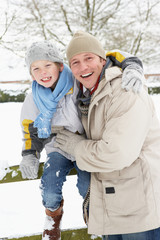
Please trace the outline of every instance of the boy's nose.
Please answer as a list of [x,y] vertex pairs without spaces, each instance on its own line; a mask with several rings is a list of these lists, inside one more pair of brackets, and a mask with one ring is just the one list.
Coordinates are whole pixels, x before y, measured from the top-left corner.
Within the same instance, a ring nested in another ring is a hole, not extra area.
[[47,74],[46,70],[44,69],[41,70],[41,75],[42,75],[46,76]]

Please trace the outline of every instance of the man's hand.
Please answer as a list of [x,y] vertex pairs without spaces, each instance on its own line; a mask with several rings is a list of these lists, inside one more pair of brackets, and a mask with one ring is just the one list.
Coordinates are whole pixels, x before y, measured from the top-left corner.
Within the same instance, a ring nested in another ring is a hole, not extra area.
[[138,93],[141,91],[142,86],[145,82],[145,78],[143,73],[143,69],[139,67],[138,66],[137,64],[133,64],[128,66],[124,69],[122,76],[122,88],[126,90],[126,91],[133,90],[133,92]]
[[37,159],[37,157],[32,154],[28,155],[23,156],[23,158],[20,164],[20,169],[22,176],[23,179],[36,179],[38,177],[39,163],[39,159]]
[[54,143],[54,147],[60,148],[63,151],[73,156],[74,156],[74,150],[77,144],[81,141],[85,139],[84,135],[79,135],[75,133],[73,133],[67,130],[63,130],[59,132],[56,137],[56,142]]
[[64,128],[63,126],[52,126],[51,128],[51,132],[54,134],[56,134],[65,129]]

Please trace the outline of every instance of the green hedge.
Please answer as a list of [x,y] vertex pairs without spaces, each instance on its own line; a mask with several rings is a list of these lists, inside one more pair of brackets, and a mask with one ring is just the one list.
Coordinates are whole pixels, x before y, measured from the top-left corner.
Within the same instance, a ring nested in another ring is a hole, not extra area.
[[11,94],[5,91],[0,90],[0,103],[9,102],[23,102],[25,98],[26,94],[26,89],[25,91],[15,95],[13,93]]
[[149,94],[153,95],[154,94],[160,94],[160,87],[155,87],[153,88],[149,87],[148,90]]

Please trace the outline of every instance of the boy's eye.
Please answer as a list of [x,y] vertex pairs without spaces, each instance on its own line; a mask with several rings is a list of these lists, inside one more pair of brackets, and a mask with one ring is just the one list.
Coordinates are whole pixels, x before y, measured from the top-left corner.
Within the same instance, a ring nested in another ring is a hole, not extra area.
[[51,64],[47,64],[46,67],[52,66],[51,65]]
[[40,68],[34,68],[33,71],[36,71]]

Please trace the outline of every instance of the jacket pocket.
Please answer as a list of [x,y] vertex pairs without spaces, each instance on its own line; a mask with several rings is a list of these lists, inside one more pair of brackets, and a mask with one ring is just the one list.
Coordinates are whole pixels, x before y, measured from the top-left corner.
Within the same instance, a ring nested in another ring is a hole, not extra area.
[[106,209],[108,213],[108,215],[113,215],[117,214],[126,215],[132,214],[139,210],[145,206],[145,197],[143,183],[143,178],[140,163],[138,160],[131,165],[131,166],[120,171],[116,171],[112,173],[99,173],[99,177],[98,178],[102,181],[103,191],[104,200]]

